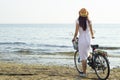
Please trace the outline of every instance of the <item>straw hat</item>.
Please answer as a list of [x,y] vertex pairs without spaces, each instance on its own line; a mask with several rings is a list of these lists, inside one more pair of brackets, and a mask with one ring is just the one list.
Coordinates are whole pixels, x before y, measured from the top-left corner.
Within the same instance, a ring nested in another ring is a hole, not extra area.
[[88,11],[84,8],[83,8],[79,11],[79,15],[83,17],[87,17],[88,15]]

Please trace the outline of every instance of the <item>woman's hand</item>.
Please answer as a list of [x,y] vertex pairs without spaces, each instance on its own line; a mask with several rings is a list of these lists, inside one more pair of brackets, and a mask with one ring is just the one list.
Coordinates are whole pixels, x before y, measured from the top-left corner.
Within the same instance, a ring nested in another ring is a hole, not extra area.
[[93,39],[96,37],[92,36],[92,40]]
[[73,43],[75,40],[75,38],[73,38],[72,41]]

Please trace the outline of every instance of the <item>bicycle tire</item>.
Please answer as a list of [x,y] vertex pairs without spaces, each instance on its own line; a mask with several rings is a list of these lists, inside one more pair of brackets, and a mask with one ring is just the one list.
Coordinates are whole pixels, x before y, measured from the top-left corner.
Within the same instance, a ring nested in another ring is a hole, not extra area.
[[[94,60],[95,69],[94,67],[95,71],[95,73],[96,73],[98,78],[101,80],[105,80],[109,77],[110,71],[109,61],[108,60],[106,56],[103,56],[99,54],[97,54]],[[105,71],[106,69],[106,73]]]
[[83,71],[82,68],[82,63],[78,60],[80,60],[78,51],[77,50],[74,54],[74,60],[75,66],[78,72],[81,73]]

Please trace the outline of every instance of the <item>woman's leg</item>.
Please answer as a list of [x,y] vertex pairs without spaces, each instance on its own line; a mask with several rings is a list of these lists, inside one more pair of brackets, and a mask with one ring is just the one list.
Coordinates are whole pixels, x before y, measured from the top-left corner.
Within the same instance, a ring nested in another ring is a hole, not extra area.
[[82,60],[82,64],[83,72],[84,73],[86,74],[87,64],[87,60]]

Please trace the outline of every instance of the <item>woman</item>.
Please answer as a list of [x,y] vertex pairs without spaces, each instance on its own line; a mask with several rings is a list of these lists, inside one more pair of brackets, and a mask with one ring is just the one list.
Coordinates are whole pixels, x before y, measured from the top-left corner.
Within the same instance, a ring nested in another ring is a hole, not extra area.
[[79,31],[79,33],[78,48],[81,62],[82,62],[83,73],[80,73],[80,77],[81,76],[85,77],[86,75],[87,61],[87,59],[89,55],[88,56],[89,53],[91,41],[91,38],[94,38],[92,27],[90,20],[88,18],[88,11],[84,8],[82,8],[79,12],[79,17],[76,22],[76,27],[74,36],[72,40],[73,41],[74,41],[78,34]]

